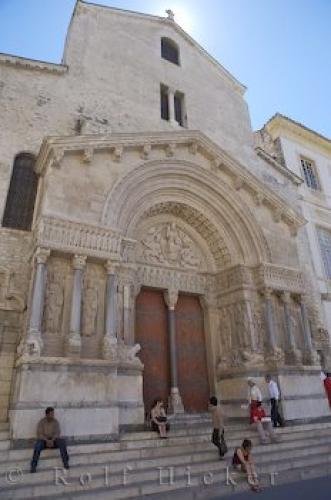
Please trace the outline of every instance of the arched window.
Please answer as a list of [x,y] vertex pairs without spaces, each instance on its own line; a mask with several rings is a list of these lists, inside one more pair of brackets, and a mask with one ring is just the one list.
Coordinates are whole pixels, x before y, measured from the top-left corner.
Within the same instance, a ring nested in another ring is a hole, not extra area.
[[175,64],[179,65],[179,49],[176,43],[172,40],[168,38],[162,36],[161,41],[161,57]]
[[38,177],[34,170],[35,159],[34,155],[27,153],[20,153],[15,157],[11,179],[7,196],[6,204],[2,223],[3,227],[25,230],[30,230],[31,228],[38,181]]

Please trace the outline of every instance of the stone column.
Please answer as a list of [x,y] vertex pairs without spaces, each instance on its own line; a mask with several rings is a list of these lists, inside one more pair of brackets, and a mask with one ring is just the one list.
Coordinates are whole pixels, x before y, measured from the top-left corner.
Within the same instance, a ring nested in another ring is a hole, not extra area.
[[169,120],[172,124],[177,125],[178,125],[177,121],[175,120],[175,116],[174,99],[175,91],[173,88],[169,87],[168,90],[168,97],[169,115]]
[[175,308],[178,298],[178,290],[169,289],[164,293],[164,297],[168,310],[168,330],[170,353],[170,363],[171,385],[171,391],[169,401],[170,410],[174,413],[183,413],[184,409],[178,387],[177,357],[176,342],[176,325]]
[[304,361],[308,364],[312,365],[313,364],[319,364],[318,354],[317,353],[313,346],[308,316],[307,309],[304,299],[305,298],[301,296],[299,299],[300,308],[301,312],[302,326],[304,345]]
[[82,295],[83,277],[83,273],[86,263],[86,256],[76,255],[72,258],[72,263],[74,271],[72,295],[71,307],[69,336],[68,336],[65,348],[66,355],[72,357],[77,357],[80,355],[81,345],[81,313]]
[[43,347],[42,332],[41,333],[42,318],[44,305],[46,278],[47,272],[46,263],[51,251],[45,248],[38,248],[35,255],[36,266],[33,286],[32,291],[32,297],[27,337],[23,350],[32,355],[40,355]]
[[290,292],[284,291],[281,296],[284,308],[284,319],[285,329],[287,348],[286,347],[288,361],[295,364],[300,363],[301,359],[301,352],[297,349],[296,344],[292,323],[291,314],[290,312],[291,296]]
[[104,358],[110,358],[117,344],[117,290],[118,282],[114,263],[108,260],[105,266],[107,274],[105,305],[105,329],[102,350]]

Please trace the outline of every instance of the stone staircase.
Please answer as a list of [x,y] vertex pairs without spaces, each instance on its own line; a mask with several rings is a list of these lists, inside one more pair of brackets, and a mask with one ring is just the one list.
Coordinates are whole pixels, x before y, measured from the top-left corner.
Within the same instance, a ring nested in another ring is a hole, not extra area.
[[244,437],[252,439],[254,446],[253,452],[259,473],[264,484],[270,484],[270,473],[278,473],[275,479],[276,484],[299,479],[323,476],[331,474],[331,423],[299,425],[276,430],[282,440],[279,444],[259,446],[255,431],[248,426],[226,426],[226,436],[229,452],[225,461],[219,461],[216,448],[210,443],[210,431],[205,415],[193,417],[189,423],[180,417],[174,421],[168,439],[162,440],[150,431],[124,433],[118,441],[95,444],[77,444],[69,447],[71,470],[63,471],[58,450],[47,450],[42,453],[37,473],[29,474],[29,464],[31,457],[31,449],[9,449],[8,426],[0,427],[0,499],[45,498],[63,499],[110,499],[133,498],[165,499],[180,498],[210,498],[248,488],[246,482],[239,474],[230,474],[238,485],[234,486],[227,484],[227,468],[230,464],[234,447],[240,444]]

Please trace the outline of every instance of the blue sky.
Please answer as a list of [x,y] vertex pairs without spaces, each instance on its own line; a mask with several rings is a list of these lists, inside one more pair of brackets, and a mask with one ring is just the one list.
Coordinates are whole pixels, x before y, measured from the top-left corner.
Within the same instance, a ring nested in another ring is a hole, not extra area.
[[[280,112],[331,138],[331,0],[121,0],[100,0],[96,3],[159,15],[163,15],[166,8],[172,8],[177,15],[176,20],[212,55],[248,88],[246,95],[254,128],[259,128],[276,112]],[[65,35],[75,0],[0,0],[0,52],[8,53],[60,63]]]

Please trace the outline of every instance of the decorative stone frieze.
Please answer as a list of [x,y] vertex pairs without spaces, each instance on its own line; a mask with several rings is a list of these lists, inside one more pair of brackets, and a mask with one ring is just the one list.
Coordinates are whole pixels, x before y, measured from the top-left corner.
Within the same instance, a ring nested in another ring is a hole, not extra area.
[[300,293],[303,289],[304,282],[302,272],[296,269],[277,266],[273,264],[263,264],[254,270],[255,277],[255,283],[258,288],[269,287],[275,290],[284,291],[290,291],[294,293]]
[[87,136],[81,135],[68,138],[49,138],[43,142],[36,164],[36,171],[40,173],[51,164],[59,167],[66,152],[79,153],[88,148],[95,150],[112,151],[116,161],[120,160],[124,151],[129,148],[132,153],[135,149],[139,156],[143,155],[143,159],[147,158],[144,148],[163,148],[168,158],[175,157],[180,160],[181,151],[188,150],[193,156],[199,154],[208,161],[216,159],[235,181],[236,185],[245,189],[254,197],[259,193],[264,192],[262,203],[273,213],[282,210],[282,219],[287,225],[298,227],[305,223],[304,218],[287,205],[285,201],[272,191],[246,168],[231,157],[202,133],[198,131],[192,131],[176,130],[176,132],[149,133],[133,134],[114,134],[106,136]]
[[143,286],[147,286],[166,289],[170,284],[182,291],[199,294],[203,294],[209,287],[214,285],[214,281],[213,276],[206,273],[202,274],[186,272],[176,270],[145,265],[137,265],[137,279]]
[[123,241],[120,234],[106,228],[59,219],[51,217],[43,217],[36,223],[35,236],[35,243],[38,245],[44,245],[50,248],[66,252],[83,254],[103,258],[111,258],[120,260],[122,240]]

